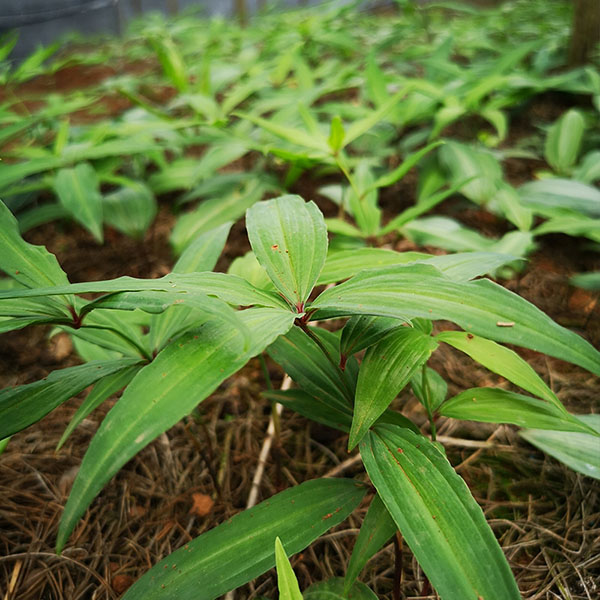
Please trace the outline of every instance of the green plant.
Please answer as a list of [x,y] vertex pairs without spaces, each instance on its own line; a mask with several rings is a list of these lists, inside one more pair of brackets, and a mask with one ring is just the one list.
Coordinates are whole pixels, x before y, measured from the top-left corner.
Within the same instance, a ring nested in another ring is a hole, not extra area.
[[[0,293],[1,329],[5,331],[38,323],[53,323],[72,332],[99,349],[102,359],[52,373],[46,380],[0,391],[0,440],[22,430],[89,385],[96,384],[84,411],[91,410],[114,390],[126,386],[122,397],[107,415],[90,444],[74,484],[60,524],[56,550],[61,551],[86,507],[126,461],[194,408],[250,358],[267,350],[299,387],[265,394],[313,420],[349,433],[349,450],[359,447],[366,471],[377,491],[358,539],[345,581],[326,584],[347,594],[366,562],[398,528],[434,586],[444,599],[520,597],[504,555],[467,487],[452,468],[436,438],[435,416],[508,423],[547,431],[572,432],[588,441],[599,435],[591,423],[569,414],[555,394],[520,356],[502,343],[535,349],[600,374],[600,353],[578,335],[561,327],[528,302],[486,279],[472,280],[500,264],[506,257],[473,253],[434,257],[366,248],[327,255],[327,227],[317,206],[294,195],[253,204],[245,219],[251,245],[271,287],[265,290],[236,275],[210,272],[226,239],[228,226],[206,233],[187,248],[171,275],[152,280],[127,278],[70,285],[52,254],[22,241],[11,213],[0,203],[0,266],[15,282]],[[366,491],[364,484],[344,479],[304,481],[204,534],[154,567],[127,592],[125,598],[215,598],[275,566],[274,540],[279,536],[288,553],[296,553],[343,519],[359,504]],[[444,379],[426,364],[442,343],[453,346],[529,394],[495,388],[474,388],[447,400]],[[389,406],[400,390],[410,384],[429,419],[431,439]],[[343,317],[348,320],[334,333],[309,323]],[[432,331],[435,320],[454,321],[463,331]],[[348,279],[313,298],[315,284]],[[77,294],[102,293],[95,300],[84,300]],[[389,266],[370,267],[383,258]],[[597,477],[597,464],[585,472]],[[355,355],[366,350],[362,363]],[[362,597],[370,596],[359,584]]]

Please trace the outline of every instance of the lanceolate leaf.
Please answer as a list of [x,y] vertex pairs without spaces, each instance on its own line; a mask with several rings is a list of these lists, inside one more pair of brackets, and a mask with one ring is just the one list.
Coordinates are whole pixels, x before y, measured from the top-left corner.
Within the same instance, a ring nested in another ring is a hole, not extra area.
[[505,558],[481,510],[471,495],[465,483],[456,473],[441,452],[426,438],[407,429],[386,425],[378,425],[375,431],[368,433],[361,444],[361,455],[367,471],[383,502],[431,583],[444,600],[519,600],[521,596]]
[[182,600],[212,600],[260,575],[275,565],[273,546],[276,536],[280,537],[288,553],[292,554],[302,550],[330,528],[341,522],[358,506],[365,492],[361,486],[348,479],[319,479],[305,482],[278,494],[252,508],[242,512],[187,544],[159,563],[130,588],[123,600],[164,600],[165,596]]
[[164,291],[172,293],[181,292],[181,299],[185,304],[186,294],[214,295],[231,304],[240,306],[257,305],[279,308],[287,307],[286,303],[280,298],[274,294],[257,289],[242,278],[222,273],[202,272],[204,273],[172,273],[161,278],[153,279],[139,279],[128,277],[122,277],[111,280],[63,285],[46,288],[26,289],[16,289],[0,292],[0,301],[5,298],[37,297],[70,294],[122,292]]
[[[315,342],[304,332],[298,327],[294,327],[284,336],[277,339],[268,349],[269,354],[304,391],[332,407],[338,407],[344,411],[350,406],[354,396],[354,387],[351,375],[348,370],[344,373],[330,362]],[[339,361],[338,341],[334,334],[323,329],[313,328],[312,332],[320,341],[335,362]]]
[[303,312],[304,304],[317,280],[325,261],[327,250],[327,233],[322,214],[313,202],[306,202],[298,196],[283,196],[276,199],[256,204],[247,211],[246,224],[251,245],[259,262],[266,270],[275,285],[294,308],[299,312]]
[[209,271],[213,270],[224,247],[232,225],[231,221],[223,224],[198,235],[189,245],[176,262],[173,268],[173,272],[178,273],[187,273]]
[[123,369],[111,375],[105,377],[97,382],[84,401],[79,407],[67,426],[56,447],[57,452],[61,448],[70,435],[81,422],[105,400],[110,396],[124,388],[131,380],[143,365],[137,364]]
[[78,221],[92,233],[97,240],[101,242],[103,238],[102,224],[103,216],[102,197],[99,190],[99,185],[95,170],[88,163],[82,163],[73,168],[58,170],[54,183],[55,190],[61,203],[70,213],[74,219]]
[[35,246],[24,241],[20,235],[17,221],[5,204],[0,199],[0,269],[21,284],[29,288],[36,287],[45,287],[59,285],[68,285],[68,280],[66,275],[59,265],[56,257],[41,246]]
[[[571,468],[587,476],[600,480],[600,462],[599,441],[597,436],[586,433],[579,433],[559,431],[551,431],[535,429],[526,429],[519,432],[521,436],[530,443]],[[600,415],[594,414],[578,415],[577,419],[589,426],[600,435]]]
[[410,263],[430,258],[429,254],[414,252],[398,252],[381,248],[358,248],[360,249],[335,251],[329,253],[317,282],[319,284],[326,284],[338,282],[353,276],[362,270],[391,265]]
[[523,389],[553,404],[561,411],[566,414],[566,410],[560,401],[529,364],[513,351],[492,341],[469,333],[452,331],[445,331],[436,336],[438,340],[446,343],[460,350],[493,372],[502,376]]
[[347,322],[342,331],[340,343],[340,351],[342,355],[347,357],[364,349],[379,341],[386,335],[398,327],[402,326],[406,322],[399,319],[364,315],[351,317]]
[[63,514],[57,539],[57,551],[62,549],[77,521],[95,496],[122,465],[157,436],[188,414],[226,378],[241,368],[249,358],[260,352],[279,335],[285,333],[293,324],[293,314],[282,310],[249,309],[240,313],[240,317],[252,333],[252,346],[249,351],[244,351],[244,339],[239,330],[223,322],[211,321],[177,339],[160,352],[154,361],[139,371],[118,402],[108,414],[91,442],[82,464]]
[[445,400],[447,392],[447,384],[443,377],[434,370],[429,367],[424,366],[421,370],[416,372],[411,381],[411,386],[414,394],[427,410],[428,414],[432,414]]
[[360,441],[368,430],[396,396],[410,380],[417,368],[425,362],[437,346],[437,341],[419,330],[407,327],[400,327],[388,335],[380,342],[369,347],[360,369],[357,385],[353,420],[348,445],[349,451]]
[[443,141],[436,141],[413,153],[412,153],[395,169],[391,172],[377,179],[374,184],[374,187],[386,187],[392,185],[401,179],[427,154],[432,150],[444,143]]
[[117,360],[105,361],[98,361],[54,371],[45,378],[36,382],[12,388],[6,388],[0,392],[0,439],[7,437],[27,427],[40,419],[62,403],[69,399],[100,379],[118,372],[135,364],[139,360],[127,358],[122,358]]
[[450,279],[456,282],[465,282],[480,276],[493,272],[500,267],[504,265],[519,259],[514,256],[492,252],[466,252],[436,256],[419,262],[432,265],[439,269]]
[[580,421],[565,411],[558,409],[552,404],[503,389],[488,387],[465,390],[444,403],[439,410],[442,415],[459,419],[498,423],[509,423],[525,427],[563,431],[590,432],[588,428]]
[[261,127],[270,133],[279,137],[291,143],[328,154],[329,148],[327,141],[321,137],[316,137],[300,129],[288,126],[281,125],[271,120],[267,120],[259,117],[244,113],[233,113],[238,117],[249,120],[256,125]]
[[303,600],[299,587],[298,582],[279,537],[275,539],[275,551],[276,565],[278,580],[279,600]]
[[131,181],[121,188],[104,197],[103,210],[105,221],[110,225],[129,236],[141,238],[144,234],[156,216],[157,208],[156,200],[150,189],[142,183]]
[[355,543],[347,569],[344,584],[344,591],[346,595],[370,558],[384,546],[396,532],[397,526],[377,494],[372,500]]
[[572,362],[600,375],[600,353],[581,337],[557,324],[533,305],[506,289],[487,280],[456,283],[446,278],[436,269],[427,265],[404,265],[366,271],[360,273],[348,281],[324,292],[313,302],[312,307],[327,310],[328,315],[366,314],[407,318],[422,317],[433,320],[441,319],[453,321],[467,331],[487,338],[528,348]]
[[577,211],[594,218],[600,217],[600,190],[593,186],[569,179],[553,178],[526,183],[517,189],[522,202],[536,212],[550,217],[556,216],[556,209],[573,211]]
[[263,393],[262,395],[272,401],[275,401],[309,419],[335,429],[346,432],[350,431],[352,419],[352,413],[351,406],[340,403],[329,403],[314,397],[301,389],[291,389],[289,390],[271,390]]
[[196,209],[179,217],[172,232],[170,240],[177,254],[181,253],[191,241],[200,234],[205,233],[227,222],[234,221],[243,216],[244,212],[261,198],[268,186],[262,181],[250,181],[247,185],[224,196],[220,195],[202,201]]
[[585,122],[581,113],[577,110],[571,109],[561,116],[550,128],[547,135],[544,154],[547,161],[555,170],[561,173],[567,172],[576,162],[585,128]]

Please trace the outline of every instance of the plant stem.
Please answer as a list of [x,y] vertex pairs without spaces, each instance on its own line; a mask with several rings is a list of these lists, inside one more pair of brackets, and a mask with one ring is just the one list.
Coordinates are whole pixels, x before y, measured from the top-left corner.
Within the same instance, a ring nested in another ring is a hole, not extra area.
[[261,365],[262,372],[266,383],[267,389],[272,390],[273,388],[272,382],[270,376],[264,356],[264,353],[260,353],[258,357]]
[[437,432],[433,413],[431,409],[431,393],[428,380],[426,374],[427,366],[425,363],[422,367],[422,384],[425,396],[425,405],[428,417],[430,424],[430,428],[432,441],[436,441]]
[[396,531],[394,538],[394,552],[395,556],[394,577],[393,600],[401,600],[401,590],[403,566],[402,554],[403,540],[399,531]]

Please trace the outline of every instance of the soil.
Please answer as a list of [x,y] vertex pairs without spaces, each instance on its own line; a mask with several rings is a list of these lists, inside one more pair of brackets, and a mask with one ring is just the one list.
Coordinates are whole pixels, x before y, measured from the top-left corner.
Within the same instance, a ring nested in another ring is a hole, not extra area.
[[[83,455],[100,422],[117,399],[113,397],[82,422],[59,452],[55,445],[84,395],[69,401],[35,425],[13,436],[1,459],[0,480],[0,586],[4,600],[118,599],[135,580],[162,558],[244,508],[269,419],[270,404],[259,395],[267,386],[256,358],[198,407],[198,413],[176,425],[140,452],[107,485],[80,522],[61,556],[53,553],[58,522]],[[437,425],[450,459],[470,487],[502,545],[525,599],[593,599],[600,589],[600,489],[597,482],[573,472],[522,441],[515,427],[468,423],[440,418]],[[135,241],[107,228],[105,245],[100,248],[82,228],[59,221],[28,232],[29,241],[47,246],[55,254],[72,282],[113,278],[118,276],[157,277],[169,272],[174,261],[167,241],[174,219],[168,199],[162,200],[158,217],[142,241]],[[599,255],[587,249],[586,242],[560,235],[545,236],[523,272],[502,283],[528,299],[560,323],[577,331],[595,345],[600,345],[600,304],[596,295],[569,286],[568,278],[576,272],[600,269]],[[260,489],[260,500],[299,482],[333,473],[367,481],[358,461],[349,461],[346,436],[284,410],[280,438],[273,448]],[[0,350],[0,388],[36,381],[51,371],[80,363],[65,333],[49,338],[50,329],[38,327],[3,335]],[[349,518],[291,560],[303,589],[315,581],[343,575],[371,494]],[[600,380],[580,369],[529,351],[520,351],[574,413],[599,411]],[[436,352],[432,366],[448,379],[451,395],[469,387],[506,383],[447,346]],[[361,577],[380,598],[391,598],[394,579],[394,545],[389,543],[370,561]],[[405,544],[400,555],[403,598],[437,598]],[[467,224],[494,235],[505,226],[482,211],[464,207],[454,198],[441,205],[440,211],[457,215]],[[413,201],[416,178],[411,174],[381,200],[387,218]],[[277,596],[276,577],[272,571],[234,592],[236,600]],[[225,270],[232,259],[248,250],[243,222],[234,227],[218,269]],[[296,184],[294,191],[319,202],[327,216],[334,216],[337,207],[317,196],[318,183],[308,173]],[[428,431],[425,415],[410,392],[403,392],[393,405]],[[113,73],[111,67],[100,67],[90,75],[86,69],[57,75],[51,83],[36,80],[32,85],[44,87],[85,73],[96,81]],[[517,184],[539,165],[531,164],[507,175]],[[275,386],[281,384],[282,371],[269,361],[268,370]],[[390,240],[399,249],[416,249],[410,242]]]

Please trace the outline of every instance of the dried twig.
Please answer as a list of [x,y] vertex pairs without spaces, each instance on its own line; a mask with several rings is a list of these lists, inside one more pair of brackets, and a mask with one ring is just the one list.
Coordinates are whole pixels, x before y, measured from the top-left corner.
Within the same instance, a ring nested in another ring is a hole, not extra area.
[[[270,451],[275,433],[275,420],[272,414],[268,426],[267,433],[262,446],[247,502],[246,508],[251,508],[256,504],[261,483],[264,473],[265,467]],[[280,389],[285,390],[289,389],[291,385],[291,379],[286,375],[283,381]],[[276,403],[273,408],[274,412],[279,416],[284,408],[281,404]]]

